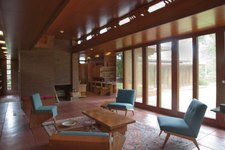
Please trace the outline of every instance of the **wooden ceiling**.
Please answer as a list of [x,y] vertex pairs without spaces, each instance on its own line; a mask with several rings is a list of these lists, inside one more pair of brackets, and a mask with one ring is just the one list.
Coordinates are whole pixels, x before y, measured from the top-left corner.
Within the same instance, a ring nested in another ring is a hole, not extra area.
[[[86,36],[87,34],[99,32],[100,28],[114,23],[118,23],[119,19],[132,13],[137,15],[136,19],[125,25],[114,29],[104,34],[100,35],[73,47],[73,51],[88,51],[92,48],[94,49],[93,53],[98,51],[102,52],[127,48],[149,42],[174,36],[181,35],[217,27],[225,27],[225,18],[224,14],[225,10],[225,0],[190,0],[186,1],[182,0],[164,0],[167,1],[173,1],[174,3],[165,8],[151,14],[147,12],[148,6],[159,1],[160,0],[76,0],[49,0],[45,1],[37,0],[0,0],[0,20],[3,29],[7,47],[11,51],[10,53],[16,58],[18,50],[31,50],[42,34],[54,36],[58,39],[75,40]],[[143,13],[145,14],[142,18],[139,13]],[[63,35],[59,32],[63,30]]]
[[4,32],[4,36],[7,46],[8,51],[12,54],[12,57],[17,57],[18,50],[30,50],[35,44],[41,36],[44,31],[46,31],[49,26],[52,22],[57,16],[62,9],[67,4],[68,0],[0,0],[0,18],[2,25],[2,29]]

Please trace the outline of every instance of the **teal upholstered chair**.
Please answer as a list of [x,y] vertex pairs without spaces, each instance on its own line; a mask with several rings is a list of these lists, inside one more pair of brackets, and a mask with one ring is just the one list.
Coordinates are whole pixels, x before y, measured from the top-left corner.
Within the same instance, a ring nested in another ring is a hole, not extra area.
[[134,104],[136,96],[135,95],[135,90],[129,89],[119,89],[118,92],[116,99],[116,102],[109,103],[107,106],[109,109],[122,110],[126,111],[125,112],[125,116],[127,115],[127,111],[131,110],[133,113],[134,115]]
[[51,118],[53,118],[53,119],[55,123],[55,118],[57,115],[57,106],[53,105],[43,106],[41,98],[39,93],[36,93],[32,95],[32,103],[33,107],[30,117],[30,128],[31,126],[31,125],[36,124],[40,125],[42,123],[47,120]]
[[192,141],[196,146],[199,149],[198,143],[197,143],[196,139],[198,135],[207,107],[206,105],[195,99],[193,99],[188,108],[184,116],[184,118],[166,117],[167,116],[158,117],[158,121],[161,132],[159,133],[161,134],[163,130],[167,135],[163,145],[163,149],[164,148],[171,134],[172,135],[173,135],[188,139]]
[[113,137],[111,134],[104,132],[95,132],[75,131],[63,131],[50,137],[49,146],[50,149],[53,150],[59,150],[64,149],[71,150],[75,149],[80,150],[121,150],[125,141],[125,136],[117,132],[113,133]]

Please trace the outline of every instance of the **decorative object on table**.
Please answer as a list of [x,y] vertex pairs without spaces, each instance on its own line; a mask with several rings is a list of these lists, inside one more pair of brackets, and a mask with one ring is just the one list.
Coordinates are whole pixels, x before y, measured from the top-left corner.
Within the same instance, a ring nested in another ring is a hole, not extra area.
[[160,127],[161,133],[160,131],[160,136],[163,130],[167,135],[163,145],[163,149],[164,148],[171,134],[172,135],[173,135],[188,139],[192,141],[196,146],[199,149],[198,143],[197,143],[196,139],[198,135],[207,107],[206,105],[195,99],[193,99],[188,108],[184,116],[184,118],[168,117],[164,116],[160,117],[158,117],[158,122]]

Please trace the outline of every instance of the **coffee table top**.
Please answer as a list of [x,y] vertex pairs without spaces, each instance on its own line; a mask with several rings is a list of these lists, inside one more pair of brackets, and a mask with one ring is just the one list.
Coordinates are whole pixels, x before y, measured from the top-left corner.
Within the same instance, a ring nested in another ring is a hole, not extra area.
[[95,109],[84,111],[82,113],[87,116],[93,119],[98,123],[99,123],[105,126],[111,130],[124,126],[128,124],[136,122],[135,121],[135,120],[131,118],[117,114],[106,109],[100,108],[96,108],[98,109]]

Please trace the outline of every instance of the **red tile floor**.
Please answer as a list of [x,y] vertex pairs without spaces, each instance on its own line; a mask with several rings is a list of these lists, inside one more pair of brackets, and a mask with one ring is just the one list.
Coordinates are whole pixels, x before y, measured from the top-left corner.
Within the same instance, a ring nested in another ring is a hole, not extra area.
[[[30,129],[28,119],[27,117],[21,109],[20,105],[20,101],[19,97],[15,96],[8,96],[0,98],[0,150],[43,150],[47,149],[47,146],[49,137],[45,130],[41,127],[37,127]],[[79,100],[67,101],[61,101],[58,105],[58,115],[56,119],[60,119],[83,115],[82,114],[81,111],[98,107],[105,101],[109,101],[114,99],[114,96],[97,96],[92,94],[85,98],[80,98]],[[201,150],[225,150],[225,131],[207,126],[203,125],[201,128],[198,139],[198,142],[200,145]],[[136,108],[134,117],[130,111],[128,114],[128,116],[133,118],[138,121],[142,122],[153,127],[158,128],[157,117],[160,114],[153,113],[149,111]],[[118,113],[124,113],[123,111]]]

